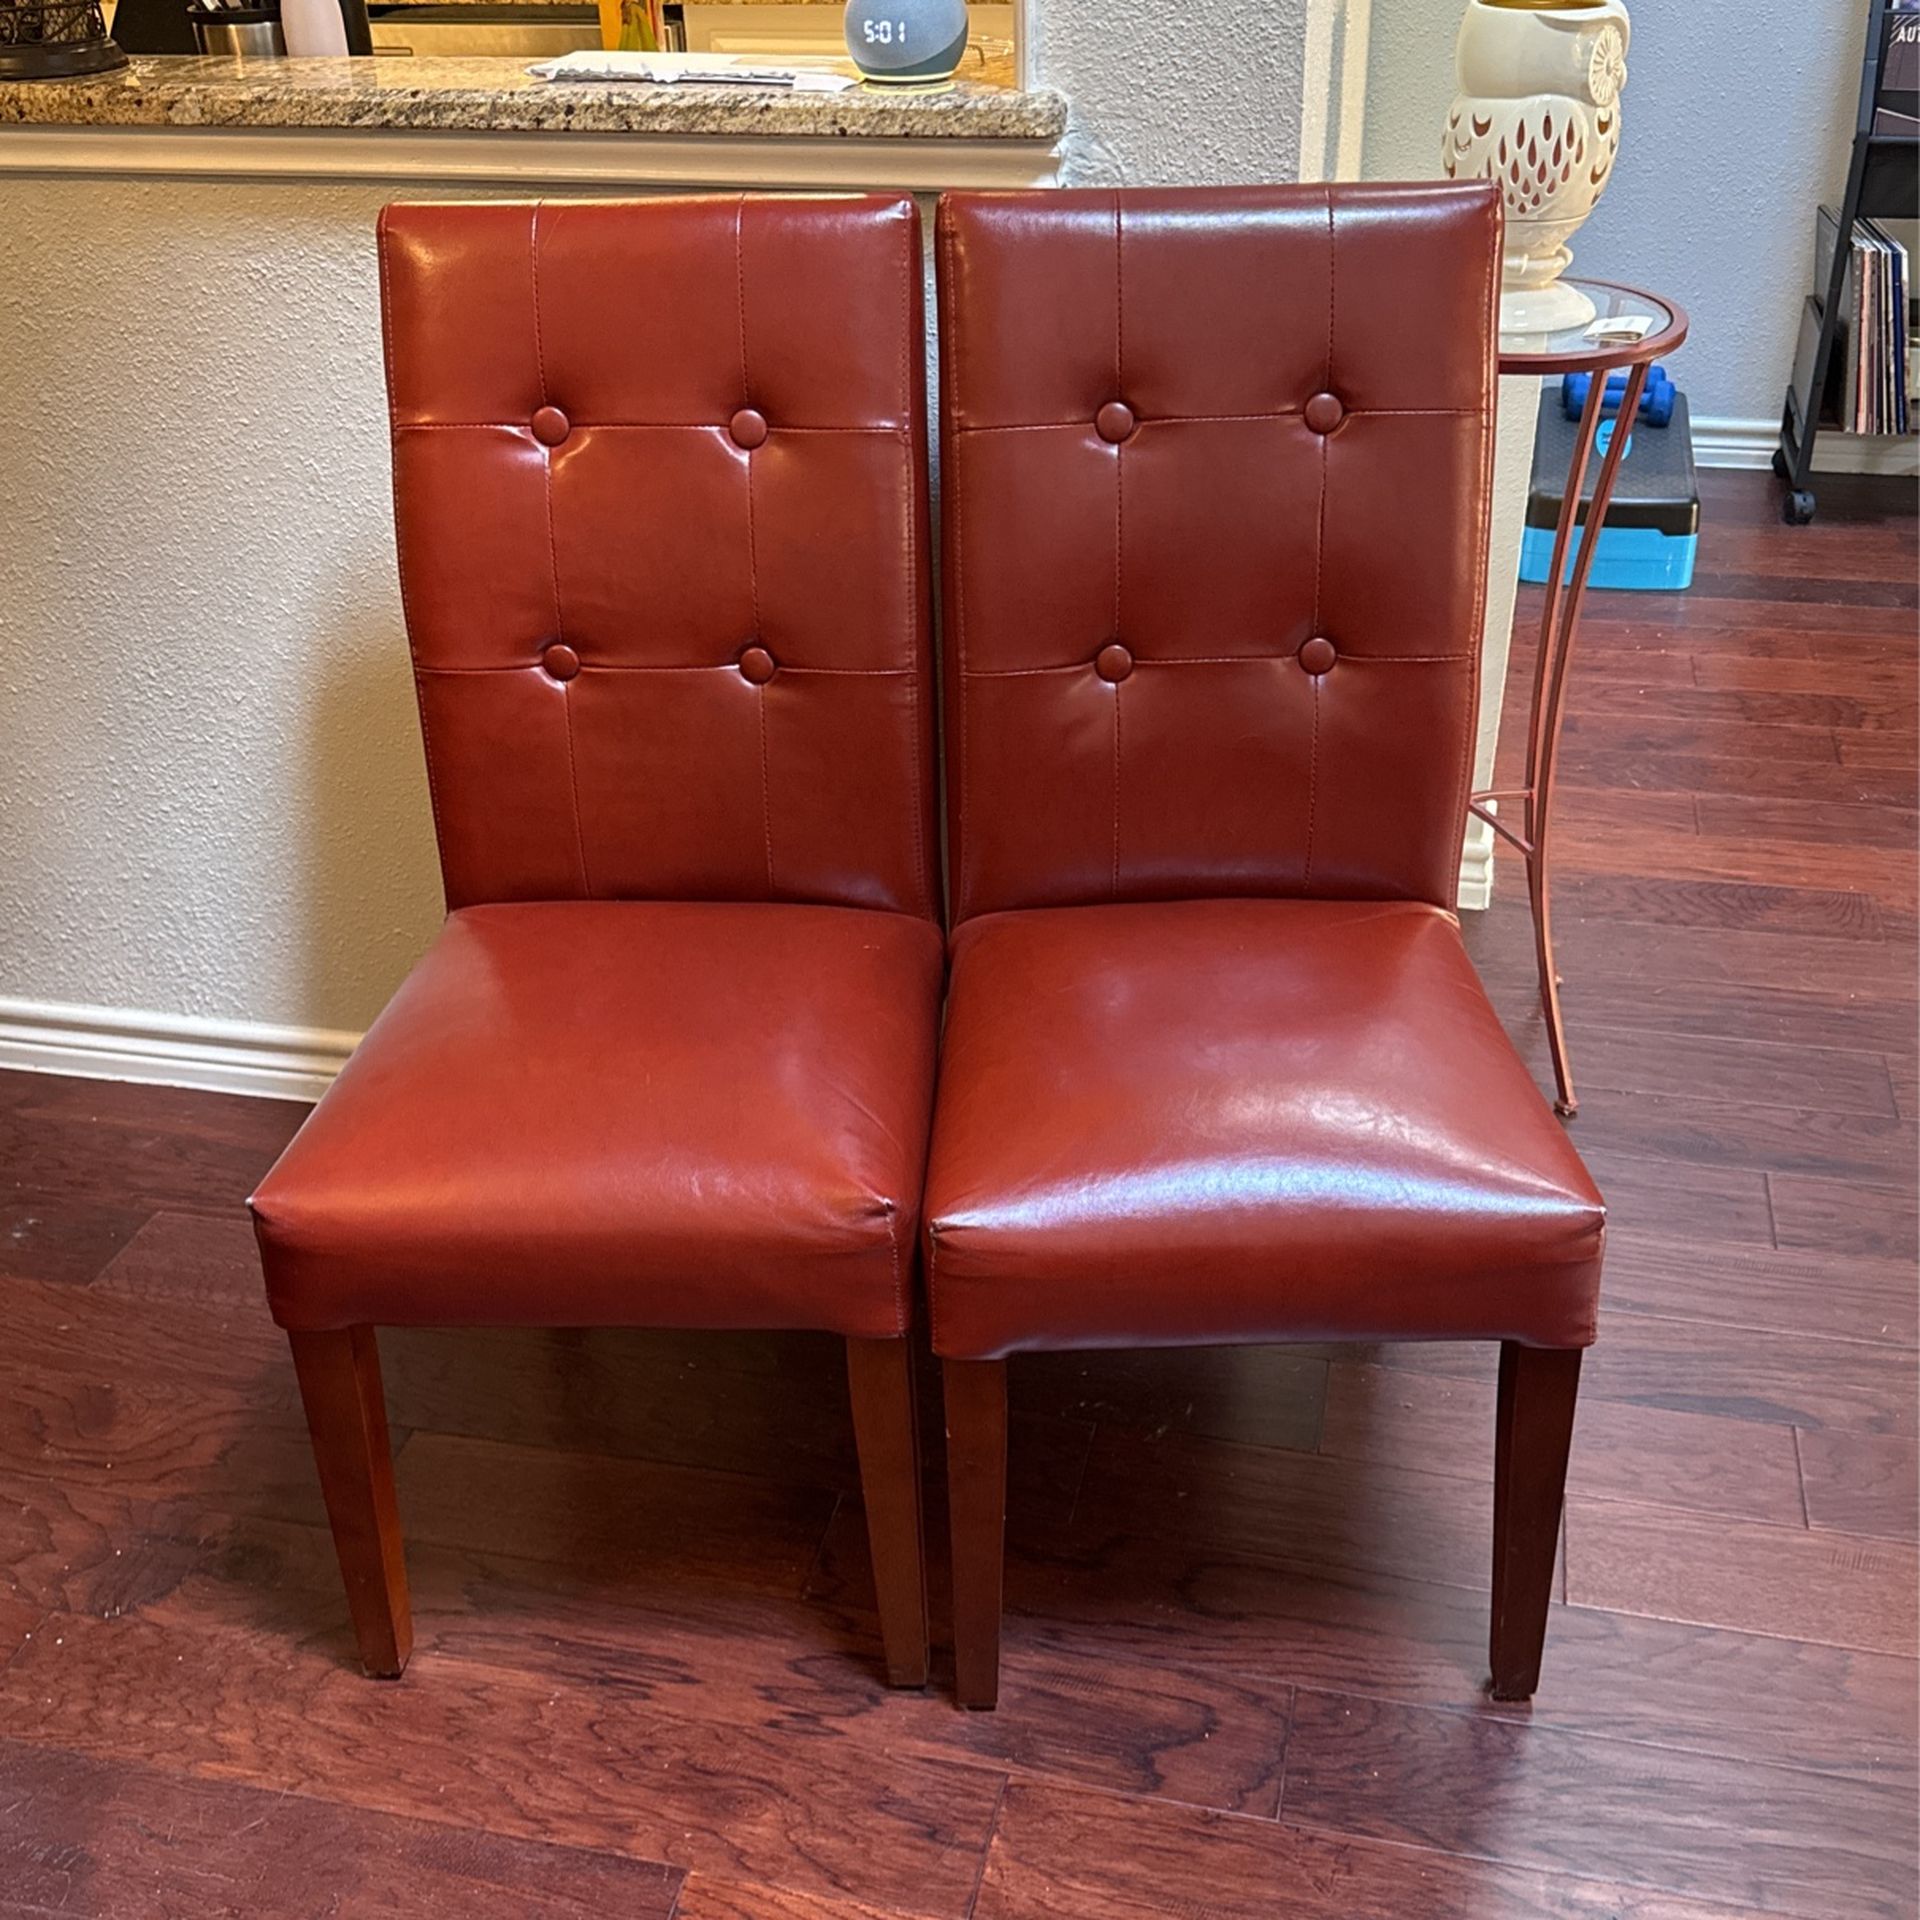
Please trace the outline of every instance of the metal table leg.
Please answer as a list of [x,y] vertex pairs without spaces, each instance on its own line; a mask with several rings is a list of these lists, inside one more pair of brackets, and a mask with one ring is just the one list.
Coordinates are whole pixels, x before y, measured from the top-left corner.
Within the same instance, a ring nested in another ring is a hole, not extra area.
[[[1525,782],[1520,788],[1487,790],[1473,795],[1470,810],[1521,852],[1526,866],[1541,998],[1557,1087],[1556,1110],[1570,1118],[1577,1110],[1554,959],[1551,920],[1551,809],[1565,694],[1579,612],[1596,545],[1635,420],[1649,362],[1631,364],[1613,432],[1601,458],[1583,535],[1568,567],[1584,486],[1604,411],[1606,376],[1600,373],[1591,382],[1581,418],[1556,532],[1541,621],[1530,717]],[[1492,809],[1501,799],[1521,802],[1521,822],[1518,831]]]

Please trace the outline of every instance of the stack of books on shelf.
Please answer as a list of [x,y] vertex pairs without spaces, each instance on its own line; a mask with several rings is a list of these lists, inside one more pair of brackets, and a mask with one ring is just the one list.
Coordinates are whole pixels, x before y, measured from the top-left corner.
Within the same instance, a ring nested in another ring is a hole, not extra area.
[[1920,137],[1920,0],[1895,0],[1886,22],[1882,62],[1876,94],[1873,130],[1879,136]]
[[[1920,426],[1908,399],[1914,380],[1915,303],[1907,249],[1878,222],[1864,217],[1856,220],[1849,240],[1849,260],[1842,286],[1835,344],[1819,409],[1823,423],[1859,434],[1904,434]],[[1804,310],[1794,385],[1796,395],[1808,395],[1821,318],[1818,295]],[[1831,206],[1818,209],[1815,286],[1825,294],[1839,237],[1838,215]]]

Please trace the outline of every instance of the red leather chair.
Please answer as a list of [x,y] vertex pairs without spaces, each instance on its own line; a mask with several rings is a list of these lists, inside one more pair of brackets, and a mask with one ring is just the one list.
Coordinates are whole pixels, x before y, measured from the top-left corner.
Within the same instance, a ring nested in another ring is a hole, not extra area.
[[380,242],[401,575],[450,918],[252,1201],[272,1310],[289,1334],[365,1667],[397,1675],[410,1649],[408,1606],[373,1328],[380,1324],[823,1329],[845,1337],[889,1677],[913,1685],[926,1678],[925,1592],[907,1335],[943,970],[934,821],[919,220],[910,199],[677,199],[635,204],[392,206]]
[[1486,187],[1358,187],[946,197],[937,228],[943,375],[943,528],[951,917],[949,998],[925,1205],[932,1340],[946,1363],[959,1697],[980,1708],[996,1700],[1005,1470],[1005,1357],[1029,1350],[1336,1339],[1499,1340],[1492,1651],[1494,1692],[1524,1698],[1537,1683],[1581,1349],[1594,1338],[1602,1201],[1488,1005],[1453,915],[1473,744],[1488,508],[1499,204]]

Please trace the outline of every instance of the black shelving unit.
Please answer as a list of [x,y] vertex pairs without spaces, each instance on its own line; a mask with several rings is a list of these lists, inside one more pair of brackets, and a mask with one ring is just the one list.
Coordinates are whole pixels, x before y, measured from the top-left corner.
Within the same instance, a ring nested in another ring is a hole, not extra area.
[[1881,66],[1891,12],[1886,0],[1869,0],[1862,78],[1848,177],[1841,206],[1837,241],[1826,285],[1809,296],[1818,313],[1819,335],[1806,393],[1790,383],[1785,397],[1780,442],[1773,456],[1774,472],[1787,483],[1782,515],[1789,524],[1804,525],[1813,519],[1816,502],[1811,486],[1814,446],[1820,434],[1847,431],[1821,419],[1832,358],[1841,323],[1840,305],[1851,256],[1851,233],[1858,217],[1920,219],[1920,139],[1910,134],[1876,134],[1874,127]]

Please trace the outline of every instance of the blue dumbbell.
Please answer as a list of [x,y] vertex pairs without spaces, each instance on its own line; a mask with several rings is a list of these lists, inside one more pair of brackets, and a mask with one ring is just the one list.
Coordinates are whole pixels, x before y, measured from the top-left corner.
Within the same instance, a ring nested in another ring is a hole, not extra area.
[[1642,390],[1639,413],[1645,423],[1654,428],[1666,428],[1672,419],[1677,388],[1663,368],[1657,365],[1650,368]]
[[[1656,364],[1649,369],[1640,397],[1638,415],[1644,423],[1655,428],[1665,428],[1671,421],[1677,389],[1663,367]],[[1569,420],[1579,420],[1586,404],[1592,375],[1585,373],[1568,373],[1562,377],[1562,409]],[[1624,396],[1627,380],[1626,370],[1618,370],[1608,375],[1602,410],[1617,410]]]

